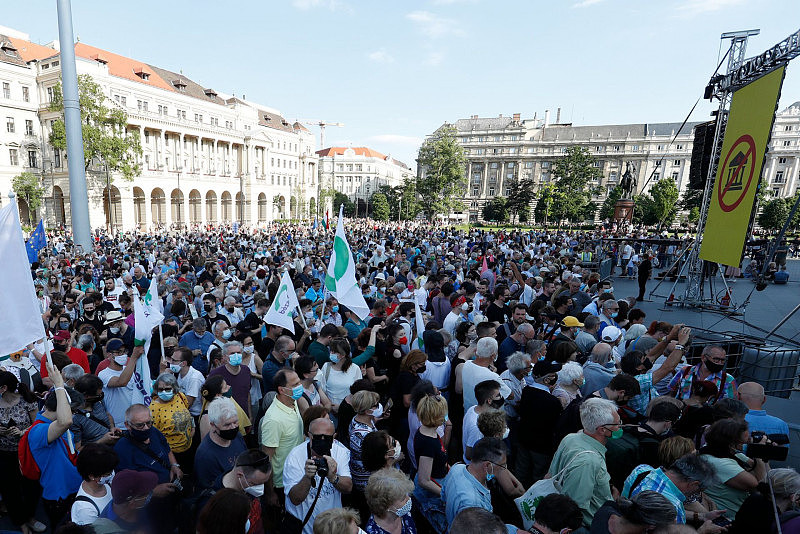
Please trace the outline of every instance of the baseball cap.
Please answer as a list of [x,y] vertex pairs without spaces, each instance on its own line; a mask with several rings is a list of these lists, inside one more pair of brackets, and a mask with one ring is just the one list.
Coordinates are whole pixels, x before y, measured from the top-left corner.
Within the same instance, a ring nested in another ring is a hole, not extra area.
[[621,330],[614,326],[608,326],[603,329],[601,337],[603,342],[608,342],[606,343],[614,342],[618,340],[621,334]]
[[541,361],[537,361],[533,367],[533,376],[538,377],[546,376],[546,375],[559,372],[562,368],[562,364],[554,362],[543,360]]
[[562,321],[561,324],[566,327],[583,327],[584,324],[578,321],[576,317],[572,316],[565,316]]
[[153,471],[145,471],[123,470],[116,473],[111,484],[111,490],[114,504],[123,504],[134,498],[148,495],[158,485],[158,476]]
[[53,335],[53,340],[58,341],[64,341],[70,339],[70,334],[68,330],[60,330]]
[[123,347],[124,345],[121,339],[117,338],[113,338],[107,342],[106,346],[106,350],[109,351],[117,351]]

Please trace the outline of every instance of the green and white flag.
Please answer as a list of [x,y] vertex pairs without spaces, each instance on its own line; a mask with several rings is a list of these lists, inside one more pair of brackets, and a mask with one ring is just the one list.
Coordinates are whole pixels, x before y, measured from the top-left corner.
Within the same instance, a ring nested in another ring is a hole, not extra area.
[[293,283],[286,270],[282,275],[279,287],[275,297],[266,314],[264,320],[267,324],[279,326],[294,332],[294,322],[291,313],[299,308],[299,304]]
[[157,281],[153,279],[144,298],[140,297],[137,286],[133,286],[134,317],[135,321],[134,332],[134,345],[139,346],[144,345],[144,354],[139,358],[132,378],[135,387],[132,396],[132,404],[139,403],[147,406],[152,402],[150,393],[152,384],[149,365],[147,356],[152,338],[152,331],[165,319],[161,307],[161,302],[157,294]]
[[344,305],[358,316],[362,320],[369,315],[370,311],[362,294],[361,289],[356,282],[355,265],[352,253],[347,241],[343,226],[343,203],[340,209],[334,241],[334,245],[325,279],[325,286],[328,292],[334,296],[340,304]]

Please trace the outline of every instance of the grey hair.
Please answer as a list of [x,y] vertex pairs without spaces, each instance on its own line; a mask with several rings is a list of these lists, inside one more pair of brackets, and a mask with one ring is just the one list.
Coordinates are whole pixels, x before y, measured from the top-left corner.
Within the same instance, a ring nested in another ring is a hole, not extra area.
[[589,330],[599,326],[600,322],[599,318],[593,315],[589,315],[583,320],[584,326],[584,330]]
[[224,304],[226,305],[231,304],[235,304],[236,302],[236,298],[232,296],[227,296],[224,300]]
[[88,334],[83,334],[78,337],[77,347],[83,350],[91,347],[94,342],[94,339],[92,335],[87,333]]
[[598,427],[605,425],[609,425],[614,423],[614,419],[613,415],[617,408],[616,404],[612,401],[606,399],[596,398],[589,398],[580,405],[580,417],[583,428],[589,432],[595,432]]
[[[716,482],[715,469],[709,462],[702,457],[695,454],[687,454],[675,461],[667,470],[677,473],[686,481],[695,481],[699,482],[701,489],[713,486]],[[795,473],[799,481],[800,476]],[[797,490],[800,491],[800,485]]]
[[212,333],[217,331],[220,326],[224,327],[223,330],[228,328],[229,327],[228,323],[222,320],[218,320],[213,323],[212,328]]
[[192,321],[192,328],[195,329],[201,329],[206,330],[207,327],[205,319],[198,317]]
[[724,347],[723,347],[719,345],[708,345],[703,348],[701,355],[705,355],[709,354],[712,350],[718,350],[724,353],[727,358],[727,353]]
[[235,416],[238,416],[238,414],[233,400],[225,397],[220,397],[211,402],[208,406],[208,417],[210,421],[216,424],[220,422],[223,419]]
[[386,515],[392,503],[403,499],[414,491],[414,484],[400,469],[384,468],[372,473],[369,479],[365,492],[365,496],[370,509],[376,517],[382,517]]
[[603,311],[612,307],[612,305],[618,305],[617,301],[613,299],[609,299],[603,302]]
[[606,343],[603,342],[595,344],[588,358],[589,361],[597,363],[602,365],[607,364],[612,353],[612,347]]
[[482,338],[477,341],[476,350],[476,357],[481,358],[486,358],[491,357],[497,353],[498,349],[498,344],[495,338],[487,337],[486,338]]
[[227,354],[227,350],[232,347],[236,348],[240,352],[244,351],[243,350],[243,345],[241,342],[237,341],[227,341],[223,346],[223,354]]
[[517,328],[516,332],[518,332],[524,335],[525,334],[529,334],[533,333],[534,329],[532,325],[528,323],[524,323],[520,325]]
[[[675,523],[677,516],[677,511],[670,501],[663,495],[654,491],[645,490],[632,497],[629,502],[635,504],[642,524],[650,526],[660,526]],[[626,500],[622,499],[621,504]]]
[[800,475],[793,468],[774,468],[769,471],[768,475],[769,481],[777,498],[787,498],[794,494],[800,493]]
[[516,373],[525,369],[528,364],[531,360],[530,355],[523,352],[518,351],[513,353],[506,358],[506,365],[508,369],[512,373]]
[[569,384],[583,375],[583,368],[576,362],[567,362],[562,367],[560,371],[558,371],[558,384]]
[[71,380],[75,381],[86,374],[83,368],[77,364],[73,363],[64,367],[61,371],[61,373],[65,381]]
[[449,345],[452,341],[452,335],[447,329],[443,328],[437,331],[442,335],[444,343],[445,346]]
[[177,390],[178,386],[176,377],[172,373],[168,372],[167,373],[163,373],[158,376],[155,381],[154,386],[160,383],[173,388],[173,390]]
[[531,339],[526,344],[526,351],[531,354],[541,351],[541,349],[545,347],[546,343],[542,340],[536,339]]
[[283,335],[278,337],[273,348],[273,352],[285,352],[290,345],[293,340],[290,336]]

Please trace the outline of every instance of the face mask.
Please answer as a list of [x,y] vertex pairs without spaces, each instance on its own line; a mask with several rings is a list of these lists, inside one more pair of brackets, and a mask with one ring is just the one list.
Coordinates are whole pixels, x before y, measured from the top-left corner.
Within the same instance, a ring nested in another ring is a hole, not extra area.
[[371,415],[376,418],[380,418],[383,415],[384,411],[383,406],[379,403],[377,407],[373,409],[373,411]]
[[127,356],[126,354],[122,354],[120,355],[116,355],[114,358],[115,363],[119,365],[124,366],[127,362]]
[[307,319],[313,319],[314,315],[313,311],[309,311],[304,313],[304,317]]
[[110,474],[106,476],[98,478],[98,483],[102,485],[110,484],[111,483],[113,479],[115,474],[113,470]]
[[120,327],[110,327],[109,330],[112,334],[116,334],[115,335],[120,333]]
[[411,512],[412,508],[412,501],[409,497],[409,499],[401,508],[397,509],[394,513],[399,517],[405,516],[409,514]]
[[304,391],[302,384],[299,384],[292,389],[291,398],[295,400],[296,400],[300,399],[303,395]]
[[720,372],[724,367],[724,364],[715,363],[710,360],[706,359],[704,363],[708,370],[714,373]]
[[[250,531],[251,523],[249,519],[247,519],[245,526],[245,534]],[[263,484],[262,487],[263,489]]]
[[400,345],[406,345],[408,342],[407,336],[402,336],[398,341]]
[[331,362],[335,364],[338,363],[339,359],[340,359],[338,355],[335,353],[330,353],[330,358]]
[[160,400],[167,402],[171,401],[174,396],[174,392],[172,391],[162,391],[157,393]]
[[614,312],[611,314],[611,318],[616,318],[618,316],[618,312]]
[[230,339],[230,338],[232,334],[230,329],[225,329],[222,334],[222,338],[226,340]]
[[493,399],[489,401],[489,405],[493,408],[498,409],[503,407],[505,403],[505,399],[502,397],[499,399]]
[[180,372],[181,370],[181,366],[178,364],[170,364],[170,370],[171,372],[176,374]]
[[205,333],[206,332],[202,333],[194,332],[194,334],[198,339],[202,339],[204,337]]
[[611,439],[617,439],[623,436],[623,430],[622,428],[618,428],[618,429],[612,432],[610,438]]
[[339,307],[338,305],[331,307],[331,311],[334,313],[337,313],[339,311]]
[[393,458],[395,459],[399,459],[402,452],[401,446],[399,441],[396,441],[394,449]]
[[150,438],[150,429],[144,430],[139,430],[131,428],[129,432],[131,437],[136,441],[143,442]]
[[204,311],[208,312],[212,310],[213,308],[213,306],[211,305],[204,305],[203,307]]
[[230,388],[222,394],[222,395],[227,398],[231,398],[233,394],[233,392],[232,388]]
[[[263,496],[265,489],[264,483],[259,485],[249,486],[243,490],[250,495],[257,498]],[[247,529],[249,531],[249,525]]]
[[242,361],[242,354],[240,353],[233,353],[229,355],[229,361],[230,365],[237,366],[241,365]]
[[216,430],[220,438],[225,440],[232,441],[236,437],[239,432],[238,426],[233,428],[224,430]]
[[613,293],[614,287],[613,289],[613,285],[611,288],[607,288],[603,290],[603,293]]
[[59,325],[62,330],[68,330],[70,325],[70,323],[68,322],[60,322]]
[[332,446],[333,442],[333,436],[323,435],[319,435],[317,436],[312,436],[311,443],[311,447],[314,452],[321,456],[330,456]]
[[503,440],[507,439],[510,433],[510,429],[507,427],[506,427],[502,437]]
[[254,346],[252,345],[248,345],[243,347],[243,351],[246,353],[250,354],[254,352]]
[[486,481],[488,482],[492,481],[495,477],[494,473],[493,472],[493,465],[492,467],[492,471],[491,473],[487,473],[486,477]]
[[426,365],[422,365],[421,367],[417,369],[417,374],[421,374],[425,372],[426,370]]
[[583,291],[586,287],[586,284],[584,283],[583,282],[580,286],[579,291]]

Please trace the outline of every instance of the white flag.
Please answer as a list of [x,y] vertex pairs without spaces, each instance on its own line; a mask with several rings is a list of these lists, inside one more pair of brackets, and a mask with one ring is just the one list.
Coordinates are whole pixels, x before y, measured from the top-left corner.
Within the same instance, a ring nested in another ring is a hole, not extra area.
[[144,353],[138,360],[132,379],[135,387],[132,397],[132,403],[141,403],[148,407],[151,402],[151,378],[149,364],[147,356],[152,338],[152,330],[162,322],[164,317],[160,310],[156,288],[158,284],[153,279],[145,296],[141,299],[137,286],[133,286],[133,295],[135,326],[134,345],[139,346],[144,345]]
[[415,309],[416,334],[417,342],[417,348],[420,350],[425,351],[424,343],[423,339],[423,335],[425,331],[425,325],[420,307],[418,302],[416,298],[413,298]]
[[273,325],[280,326],[293,332],[295,327],[293,319],[290,313],[298,309],[299,305],[294,286],[286,270],[281,277],[280,285],[273,302],[270,306],[264,319],[265,323]]
[[11,203],[0,209],[0,257],[2,261],[3,273],[0,279],[0,318],[0,355],[6,355],[20,350],[44,337],[44,331],[39,303],[35,292],[23,235],[15,202],[13,198]]
[[325,287],[337,300],[341,304],[345,306],[363,320],[370,312],[359,286],[356,281],[355,270],[355,265],[352,253],[347,241],[343,226],[343,203],[340,208],[336,232],[334,240],[334,245],[325,279]]

